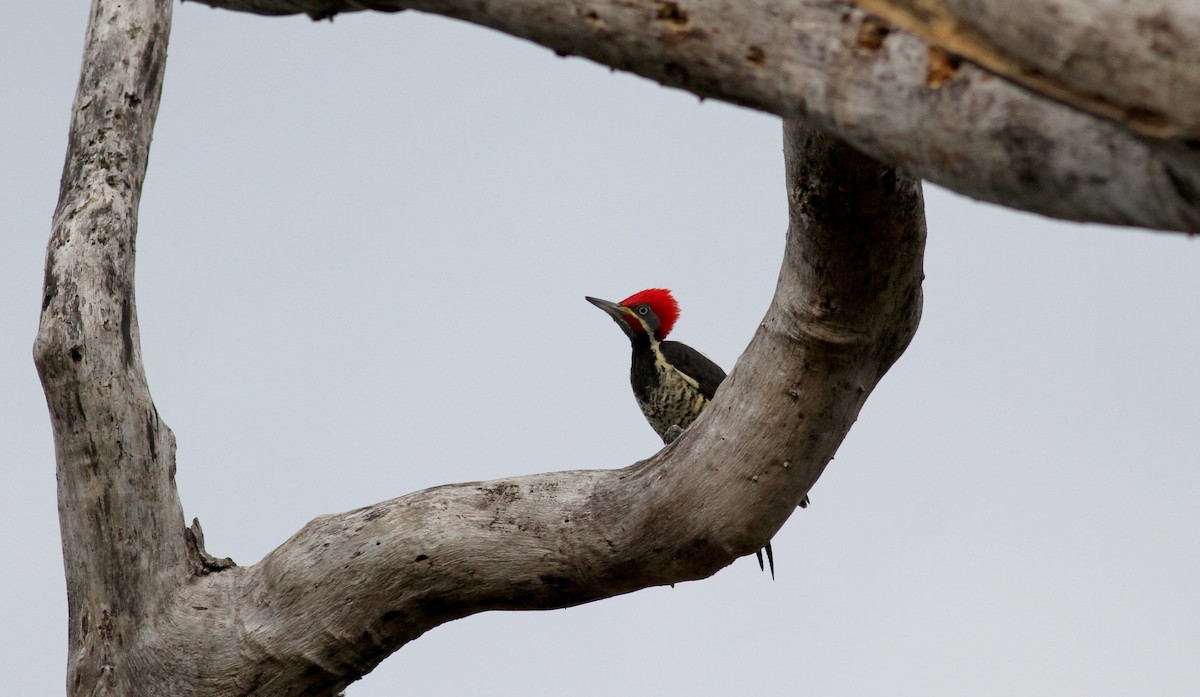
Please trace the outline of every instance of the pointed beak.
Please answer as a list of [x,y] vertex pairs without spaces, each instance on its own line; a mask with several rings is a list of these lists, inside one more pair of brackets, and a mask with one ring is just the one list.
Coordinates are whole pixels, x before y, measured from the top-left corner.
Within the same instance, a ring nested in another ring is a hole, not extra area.
[[618,325],[626,336],[632,340],[634,336],[634,332],[624,318],[633,314],[631,310],[623,305],[609,301],[588,296],[584,296],[586,300],[602,310],[612,318]]
[[584,298],[590,303],[599,308],[608,314],[615,320],[623,322],[623,316],[627,314],[626,308],[616,303],[609,301],[588,296]]

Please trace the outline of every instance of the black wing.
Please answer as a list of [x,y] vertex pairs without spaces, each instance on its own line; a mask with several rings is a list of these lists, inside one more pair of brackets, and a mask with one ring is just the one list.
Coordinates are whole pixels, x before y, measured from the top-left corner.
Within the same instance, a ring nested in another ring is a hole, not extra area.
[[708,399],[712,399],[718,387],[727,375],[721,367],[698,351],[682,343],[673,341],[663,341],[660,345],[660,350],[667,361],[682,373],[698,382],[701,393]]

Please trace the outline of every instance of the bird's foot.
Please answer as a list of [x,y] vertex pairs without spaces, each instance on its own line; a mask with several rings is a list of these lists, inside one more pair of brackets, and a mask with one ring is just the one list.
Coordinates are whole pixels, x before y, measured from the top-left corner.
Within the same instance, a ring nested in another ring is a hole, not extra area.
[[679,437],[683,433],[684,429],[677,424],[676,424],[669,427],[662,437],[665,445],[671,443]]

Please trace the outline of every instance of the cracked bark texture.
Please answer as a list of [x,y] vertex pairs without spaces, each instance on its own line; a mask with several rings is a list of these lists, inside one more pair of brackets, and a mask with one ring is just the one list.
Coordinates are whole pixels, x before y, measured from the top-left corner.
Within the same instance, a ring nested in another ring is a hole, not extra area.
[[686,433],[656,456],[621,469],[555,472],[489,482],[446,485],[312,521],[255,565],[241,567],[207,554],[198,522],[186,529],[176,488],[174,436],[158,417],[144,376],[134,298],[136,215],[162,79],[171,10],[170,0],[94,1],[60,195],[47,252],[43,309],[34,353],[49,405],[55,440],[69,612],[69,695],[325,695],[355,681],[395,650],[441,623],[492,609],[543,609],[569,606],[663,584],[706,577],[769,541],[823,471],[876,383],[909,343],[919,320],[924,227],[920,182],[804,125],[785,127],[786,182],[791,218],[777,291],[761,326],[709,408]]
[[92,8],[59,197],[47,253],[41,320],[34,350],[54,429],[59,507],[69,610],[68,692],[72,694],[118,694],[141,670],[127,649],[136,644],[144,624],[191,573],[182,528],[183,516],[174,481],[174,439],[159,418],[146,386],[134,299],[134,243],[137,209],[145,173],[152,129],[160,97],[172,6],[167,3],[96,3]]
[[1147,3],[1077,0],[849,0],[517,0],[197,0],[214,7],[265,14],[306,13],[317,18],[366,9],[389,11],[412,9],[462,19],[539,43],[562,55],[577,55],[709,98],[719,99],[797,120],[842,138],[862,151],[915,175],[972,197],[1059,218],[1200,233],[1200,68],[1196,5],[1185,0],[1156,0]]

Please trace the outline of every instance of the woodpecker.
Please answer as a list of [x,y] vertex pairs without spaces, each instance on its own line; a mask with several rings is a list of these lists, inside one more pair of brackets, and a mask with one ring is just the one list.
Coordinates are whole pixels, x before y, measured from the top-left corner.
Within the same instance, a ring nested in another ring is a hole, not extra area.
[[[586,296],[586,300],[608,314],[629,338],[632,346],[631,384],[637,402],[649,424],[665,443],[669,443],[695,420],[707,405],[726,376],[723,369],[700,352],[680,342],[665,340],[679,316],[679,305],[668,289],[651,288],[637,293],[618,303]],[[756,553],[760,569],[764,568],[763,557],[764,550],[774,579],[773,551],[769,542],[764,548]]]

